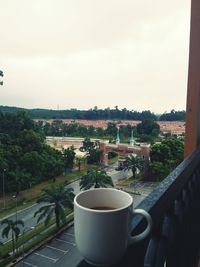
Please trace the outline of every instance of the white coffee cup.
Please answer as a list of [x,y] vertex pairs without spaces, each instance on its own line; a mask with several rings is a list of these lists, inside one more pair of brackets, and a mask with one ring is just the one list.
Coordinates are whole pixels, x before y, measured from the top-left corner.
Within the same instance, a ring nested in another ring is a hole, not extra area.
[[[113,188],[99,188],[95,189],[91,189],[78,193],[74,200],[74,218],[75,238],[78,250],[79,250],[83,257],[88,263],[99,266],[111,265],[119,261],[129,245],[142,240],[149,234],[152,224],[151,216],[145,211],[141,209],[133,209],[132,205],[133,201],[132,197],[127,193]],[[131,236],[131,221],[134,215],[138,214],[144,216],[147,221],[147,227],[143,232],[135,236]],[[106,207],[109,209],[96,209]]]

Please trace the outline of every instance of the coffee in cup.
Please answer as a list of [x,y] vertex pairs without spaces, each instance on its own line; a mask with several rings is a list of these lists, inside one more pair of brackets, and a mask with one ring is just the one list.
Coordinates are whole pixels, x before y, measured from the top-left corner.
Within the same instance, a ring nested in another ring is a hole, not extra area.
[[[129,245],[142,240],[149,234],[152,224],[151,216],[145,211],[141,209],[133,209],[132,205],[133,201],[132,197],[127,193],[113,188],[98,188],[96,189],[91,189],[78,193],[74,200],[74,216],[75,238],[78,249],[86,261],[91,264],[98,266],[104,266],[113,264],[117,262],[121,259]],[[135,236],[131,236],[131,221],[136,214],[144,216],[147,221],[147,227],[143,232]]]

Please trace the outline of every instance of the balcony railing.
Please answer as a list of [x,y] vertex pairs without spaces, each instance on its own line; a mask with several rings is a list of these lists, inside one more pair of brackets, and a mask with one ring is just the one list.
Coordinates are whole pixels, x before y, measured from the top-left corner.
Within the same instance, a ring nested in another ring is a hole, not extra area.
[[[200,243],[200,170],[200,147],[186,159],[147,197],[136,207],[147,210],[151,214],[153,221],[153,229],[151,234],[147,239],[140,243],[129,248],[123,259],[121,261],[116,267],[160,267],[164,266],[173,267],[197,267],[199,247]],[[145,228],[145,221],[136,216],[133,221],[133,234],[140,232]],[[78,267],[87,267],[92,266],[83,261],[78,264]]]

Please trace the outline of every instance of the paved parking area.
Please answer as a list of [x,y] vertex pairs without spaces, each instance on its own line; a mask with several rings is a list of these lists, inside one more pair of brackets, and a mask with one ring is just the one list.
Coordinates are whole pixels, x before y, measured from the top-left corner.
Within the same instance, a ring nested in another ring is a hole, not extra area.
[[74,229],[75,228],[71,227],[68,229],[60,234],[55,238],[51,241],[47,243],[31,254],[15,265],[17,267],[51,267],[49,266],[57,267],[76,266],[81,259],[82,259],[78,252],[76,248],[74,234]]

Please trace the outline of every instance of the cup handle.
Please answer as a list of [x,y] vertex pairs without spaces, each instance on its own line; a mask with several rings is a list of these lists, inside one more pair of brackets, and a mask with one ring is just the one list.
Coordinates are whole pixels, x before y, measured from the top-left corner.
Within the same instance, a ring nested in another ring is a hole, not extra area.
[[152,226],[152,219],[149,213],[148,214],[145,210],[141,209],[136,209],[133,211],[133,215],[138,214],[142,215],[143,216],[144,216],[147,221],[147,226],[145,230],[141,233],[135,236],[131,236],[130,234],[129,239],[129,245],[136,243],[142,240],[150,233]]

